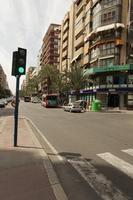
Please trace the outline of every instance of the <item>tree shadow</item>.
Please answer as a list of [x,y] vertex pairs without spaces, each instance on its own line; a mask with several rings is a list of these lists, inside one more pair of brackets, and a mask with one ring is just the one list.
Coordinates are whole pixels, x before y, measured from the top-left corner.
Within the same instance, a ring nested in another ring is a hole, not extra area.
[[0,107],[0,115],[1,117],[14,116],[14,108],[10,108],[6,107],[1,109]]

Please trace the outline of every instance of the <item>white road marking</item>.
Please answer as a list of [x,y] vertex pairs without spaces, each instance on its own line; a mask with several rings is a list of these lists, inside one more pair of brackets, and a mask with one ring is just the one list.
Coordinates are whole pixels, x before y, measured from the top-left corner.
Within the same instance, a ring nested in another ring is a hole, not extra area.
[[118,169],[123,172],[130,177],[133,178],[133,165],[132,165],[125,161],[110,153],[106,152],[106,153],[97,154],[97,155],[110,164]]
[[38,128],[33,122],[32,122],[33,121],[28,118],[24,117],[26,119],[29,121],[30,121],[30,123],[31,123],[34,128],[35,126],[35,128],[39,134],[40,134],[44,141],[45,141],[52,151],[56,156],[56,158],[57,156],[60,161],[64,161],[64,158],[62,156],[58,155],[58,153],[56,149],[54,147],[47,139]]
[[133,156],[133,149],[129,149],[125,150],[121,150],[121,151],[130,155]]
[[94,190],[102,199],[107,200],[126,200],[131,199],[124,194],[124,193],[114,186],[113,185],[111,181],[107,179],[104,175],[99,173],[95,167],[84,159],[82,158],[77,158],[73,159],[70,159],[68,160],[69,162],[78,172]]

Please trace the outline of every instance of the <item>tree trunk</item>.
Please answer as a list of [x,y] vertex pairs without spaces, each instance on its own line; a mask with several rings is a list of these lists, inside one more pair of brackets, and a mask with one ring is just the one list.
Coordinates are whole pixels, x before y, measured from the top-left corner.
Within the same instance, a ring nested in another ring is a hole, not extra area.
[[79,100],[80,98],[80,91],[76,91],[76,100]]

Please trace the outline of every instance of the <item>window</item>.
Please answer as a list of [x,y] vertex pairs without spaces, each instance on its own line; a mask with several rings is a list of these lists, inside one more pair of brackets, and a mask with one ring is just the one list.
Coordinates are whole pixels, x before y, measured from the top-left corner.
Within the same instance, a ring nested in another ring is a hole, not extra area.
[[99,48],[93,48],[91,51],[91,60],[92,60],[98,57],[99,55]]
[[117,8],[114,8],[110,10],[106,10],[104,12],[106,11],[106,13],[101,14],[101,23],[102,25],[111,23],[119,21],[118,20],[118,12]]
[[106,79],[106,83],[108,84],[112,84],[113,82],[113,76],[107,76]]
[[111,55],[115,54],[117,46],[116,48],[114,43],[106,43],[108,44],[104,44],[100,45],[100,56],[104,56]]
[[108,59],[104,59],[100,60],[99,65],[100,66],[105,66],[114,65],[114,60],[115,62],[114,58],[106,58]]
[[133,75],[128,75],[128,84],[132,84],[133,86]]
[[93,30],[99,26],[101,22],[100,12],[101,10],[101,6],[99,3],[93,8],[92,12],[93,22],[95,23],[92,24],[92,28]]
[[105,8],[109,7],[114,5],[121,4],[121,0],[102,0],[102,6]]

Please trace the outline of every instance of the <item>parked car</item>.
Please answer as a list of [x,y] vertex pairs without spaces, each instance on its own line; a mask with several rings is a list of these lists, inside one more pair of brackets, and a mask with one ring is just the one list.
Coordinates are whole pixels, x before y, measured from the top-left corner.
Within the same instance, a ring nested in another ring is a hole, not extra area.
[[24,102],[30,102],[31,101],[31,97],[29,96],[24,96]]
[[4,108],[5,107],[5,103],[1,98],[0,100],[0,108]]
[[70,103],[62,108],[64,108],[64,111],[75,112],[81,112],[82,110],[81,105],[80,107],[79,103],[73,102],[75,103]]
[[8,103],[7,99],[5,98],[2,99],[4,102],[6,106]]
[[78,100],[74,103],[78,103],[84,111],[84,108],[86,110],[87,105],[87,101],[83,100]]
[[31,100],[32,103],[41,103],[41,100],[37,97],[32,97]]

